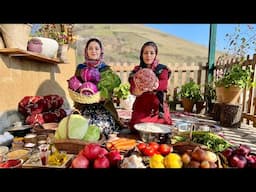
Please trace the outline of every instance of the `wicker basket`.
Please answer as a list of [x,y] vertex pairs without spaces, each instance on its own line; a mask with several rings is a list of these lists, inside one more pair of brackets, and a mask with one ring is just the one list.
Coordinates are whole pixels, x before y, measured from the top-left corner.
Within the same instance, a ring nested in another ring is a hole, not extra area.
[[66,117],[68,117],[66,127],[66,138],[68,139],[60,139],[56,140],[55,138],[54,143],[55,147],[60,151],[65,151],[70,154],[78,154],[85,146],[86,145],[90,143],[96,143],[101,145],[102,144],[106,141],[106,138],[102,133],[100,138],[101,139],[96,142],[89,142],[78,139],[70,139],[69,136],[69,121],[71,116],[74,112],[78,112],[81,113],[77,110],[74,110],[71,114]]
[[80,93],[74,91],[70,89],[68,89],[69,93],[70,96],[72,100],[79,103],[86,104],[98,103],[100,100],[100,94],[99,90],[96,94],[90,95],[87,96],[87,95],[82,94],[82,92],[84,89],[81,90]]

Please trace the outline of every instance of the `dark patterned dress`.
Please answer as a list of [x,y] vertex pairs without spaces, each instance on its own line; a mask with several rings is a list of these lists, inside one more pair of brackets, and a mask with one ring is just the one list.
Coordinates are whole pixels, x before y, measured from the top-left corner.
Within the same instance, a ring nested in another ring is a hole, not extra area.
[[[75,102],[74,107],[79,110],[82,115],[86,118],[90,119],[89,121],[89,125],[93,124],[99,127],[101,131],[107,138],[109,134],[110,134],[121,129],[122,125],[119,119],[118,114],[111,99],[107,99],[104,101],[102,101],[98,103],[90,104],[83,104]],[[84,64],[79,64],[77,67],[75,75],[81,80],[80,73],[82,69],[87,66]],[[103,63],[97,67],[100,73],[107,70],[111,70],[110,67]],[[117,75],[116,76],[119,78]]]
[[120,127],[119,127],[118,123],[116,123],[110,112],[104,107],[102,101],[101,103],[89,104],[84,104],[84,105],[79,107],[80,109],[81,114],[85,117],[89,119],[89,125],[93,124],[98,126],[103,134],[106,135],[107,135],[114,132],[114,131],[118,131]]

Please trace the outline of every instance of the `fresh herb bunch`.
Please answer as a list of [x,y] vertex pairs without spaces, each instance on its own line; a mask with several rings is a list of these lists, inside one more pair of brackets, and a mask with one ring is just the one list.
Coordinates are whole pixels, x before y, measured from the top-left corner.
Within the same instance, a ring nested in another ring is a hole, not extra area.
[[130,84],[126,83],[122,83],[124,84],[120,84],[119,87],[114,88],[113,92],[113,96],[114,96],[120,99],[127,99],[130,94]]

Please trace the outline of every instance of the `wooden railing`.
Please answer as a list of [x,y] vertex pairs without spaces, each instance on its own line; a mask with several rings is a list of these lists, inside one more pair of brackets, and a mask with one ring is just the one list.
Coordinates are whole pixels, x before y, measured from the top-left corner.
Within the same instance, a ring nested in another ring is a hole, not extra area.
[[[245,88],[240,96],[239,103],[242,104],[242,117],[245,119],[247,124],[251,124],[252,121],[254,127],[256,127],[256,96],[255,87],[251,87],[249,88]],[[218,62],[218,60],[216,63],[214,73],[214,79],[217,79],[219,71],[224,71],[222,72],[228,71],[231,67],[233,65],[237,63],[241,63],[241,64],[244,68],[247,66],[251,67],[252,73],[251,77],[253,81],[256,81],[255,64],[256,66],[256,54],[254,54],[252,59],[251,60],[249,54],[244,62],[239,62],[242,60],[237,59],[233,59],[225,61]]]
[[[171,100],[173,98],[174,94],[174,89],[178,87],[182,87],[180,86],[189,80],[189,78],[193,78],[197,83],[201,85],[201,89],[203,93],[204,92],[204,88],[207,71],[205,70],[208,68],[201,63],[192,63],[188,64],[184,63],[183,64],[179,64],[175,63],[177,64],[165,64],[168,66],[172,73],[169,81],[168,90],[169,99]],[[127,63],[110,63],[109,65],[111,66],[113,70],[117,72],[120,77],[122,81],[122,83],[124,83],[128,81],[128,76],[129,74],[136,64],[132,63],[131,64]]]
[[[202,95],[205,91],[205,87],[208,74],[208,65],[201,63],[184,63],[180,64],[176,63],[174,64],[170,63],[166,65],[171,69],[172,73],[169,82],[168,88],[167,99],[172,101],[175,94],[175,88],[179,88],[186,82],[191,78],[201,86]],[[244,89],[243,93],[241,94],[239,102],[242,104],[243,114],[243,118],[246,119],[246,123],[249,124],[253,123],[254,127],[256,127],[256,95],[255,88],[251,87],[253,88],[248,89]],[[123,83],[127,82],[129,74],[136,64],[132,63],[109,63],[113,70],[118,73]],[[237,63],[237,60],[232,60],[224,62],[216,62],[214,72],[214,81],[217,77],[217,71],[221,70],[225,71],[229,69],[233,64]],[[252,77],[253,81],[256,81],[256,74],[254,73],[255,69],[256,61],[256,53],[251,60],[249,55],[246,60],[241,64],[244,66],[250,66],[253,72]]]

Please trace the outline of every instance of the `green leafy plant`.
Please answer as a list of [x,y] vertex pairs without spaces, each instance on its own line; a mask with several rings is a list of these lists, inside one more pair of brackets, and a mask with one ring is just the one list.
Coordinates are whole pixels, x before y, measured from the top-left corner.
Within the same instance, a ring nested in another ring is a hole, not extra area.
[[120,84],[118,87],[114,88],[113,92],[113,96],[114,96],[120,99],[127,99],[130,94],[130,84],[126,83],[122,83],[124,84]]
[[252,82],[251,75],[252,71],[251,71],[250,67],[246,66],[244,69],[241,64],[236,64],[232,65],[231,69],[225,73],[224,74],[223,76],[216,81],[215,82],[216,87],[224,87],[229,88],[227,87],[233,86],[237,87],[242,88],[248,87],[255,86],[255,82]]
[[209,83],[210,84],[206,84],[205,87],[206,88],[205,91],[205,99],[209,101],[216,100],[216,90],[213,86],[213,85]]
[[187,98],[193,100],[194,102],[203,100],[203,98],[201,94],[200,88],[201,87],[192,80],[194,79],[190,79],[190,81],[186,83],[183,85],[182,85],[181,89],[178,94],[181,98]]

